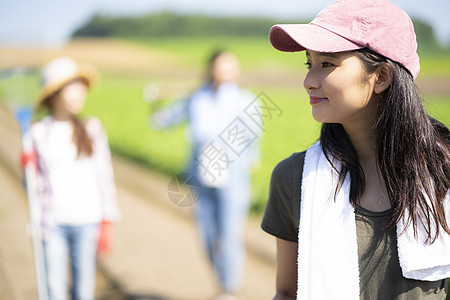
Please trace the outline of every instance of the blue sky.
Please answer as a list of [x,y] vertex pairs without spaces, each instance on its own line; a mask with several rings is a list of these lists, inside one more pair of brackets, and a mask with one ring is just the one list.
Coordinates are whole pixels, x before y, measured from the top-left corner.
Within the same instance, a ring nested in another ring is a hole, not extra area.
[[[226,15],[262,15],[281,19],[300,20],[307,18],[312,18],[323,8],[335,0],[279,0],[275,1],[247,0],[109,0],[0,0],[0,43],[9,40],[14,40],[18,43],[24,43],[31,40],[46,45],[59,45],[67,41],[74,29],[80,26],[95,13],[99,12],[113,14],[127,14],[144,13],[165,10],[170,10],[185,13],[193,12]],[[431,24],[440,40],[446,45],[450,45],[450,0],[390,0],[407,12],[410,16],[419,18]]]

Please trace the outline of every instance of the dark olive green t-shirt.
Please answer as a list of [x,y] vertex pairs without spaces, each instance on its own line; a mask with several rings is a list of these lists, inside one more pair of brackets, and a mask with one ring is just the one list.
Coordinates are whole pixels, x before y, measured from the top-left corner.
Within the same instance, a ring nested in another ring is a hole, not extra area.
[[[375,299],[390,300],[409,300],[422,299],[445,300],[447,291],[446,279],[432,282],[407,279],[403,277],[399,263],[397,248],[397,238],[395,229],[387,230],[383,229],[392,215],[392,210],[381,212],[372,212],[360,207],[356,207],[355,211],[360,279],[360,299],[369,300]],[[276,237],[297,243],[300,212],[301,183],[305,152],[295,153],[288,158],[280,162],[274,169],[271,177],[268,201],[261,226],[263,230]]]

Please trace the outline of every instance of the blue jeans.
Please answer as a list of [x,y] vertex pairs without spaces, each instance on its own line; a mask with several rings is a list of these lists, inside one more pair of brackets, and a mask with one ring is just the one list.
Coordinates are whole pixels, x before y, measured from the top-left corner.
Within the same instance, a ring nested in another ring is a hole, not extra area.
[[238,291],[240,287],[243,275],[245,262],[245,248],[243,235],[248,211],[249,203],[248,197],[242,194],[235,197],[225,189],[203,187],[199,201],[196,208],[197,212],[197,219],[208,252],[209,258],[213,265],[219,279],[222,291],[228,293],[234,293]]
[[63,300],[67,299],[68,289],[68,263],[70,257],[71,273],[72,277],[71,298],[74,300],[93,300],[95,291],[96,264],[97,241],[99,232],[99,228],[98,224],[90,224],[79,226],[56,226],[44,243],[44,251],[46,263],[48,292],[50,300]]

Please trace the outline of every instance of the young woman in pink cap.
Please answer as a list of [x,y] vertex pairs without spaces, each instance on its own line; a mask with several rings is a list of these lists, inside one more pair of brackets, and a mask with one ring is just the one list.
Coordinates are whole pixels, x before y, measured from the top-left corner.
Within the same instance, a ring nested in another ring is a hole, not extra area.
[[263,229],[277,238],[277,299],[445,299],[447,291],[446,278],[450,277],[450,136],[448,128],[428,115],[424,109],[414,81],[419,72],[419,60],[414,30],[411,20],[405,12],[387,0],[341,0],[322,10],[310,24],[275,25],[270,32],[270,42],[279,51],[306,51],[306,63],[308,70],[304,83],[315,120],[323,124],[319,140],[305,152],[295,153],[278,164],[272,174],[268,202],[262,224]]
[[38,159],[39,173],[39,200],[41,208],[41,221],[43,229],[44,251],[49,299],[67,299],[68,291],[68,264],[70,260],[72,285],[71,290],[71,299],[94,300],[97,251],[105,251],[109,247],[111,230],[109,224],[118,220],[120,215],[117,205],[111,158],[106,135],[100,121],[92,117],[82,121],[78,116],[84,106],[88,90],[96,80],[96,70],[89,65],[79,64],[69,57],[60,57],[49,62],[42,70],[42,91],[37,108],[47,107],[50,114],[32,125],[31,132]]

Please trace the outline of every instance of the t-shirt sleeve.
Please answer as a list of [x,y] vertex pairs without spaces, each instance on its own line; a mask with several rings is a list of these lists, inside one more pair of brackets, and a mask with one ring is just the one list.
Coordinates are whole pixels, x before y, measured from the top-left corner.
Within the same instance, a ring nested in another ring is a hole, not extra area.
[[261,225],[262,229],[268,233],[276,237],[293,242],[297,242],[298,236],[298,229],[300,210],[300,186],[305,152],[295,153],[279,163],[273,170],[270,182],[268,200]]

